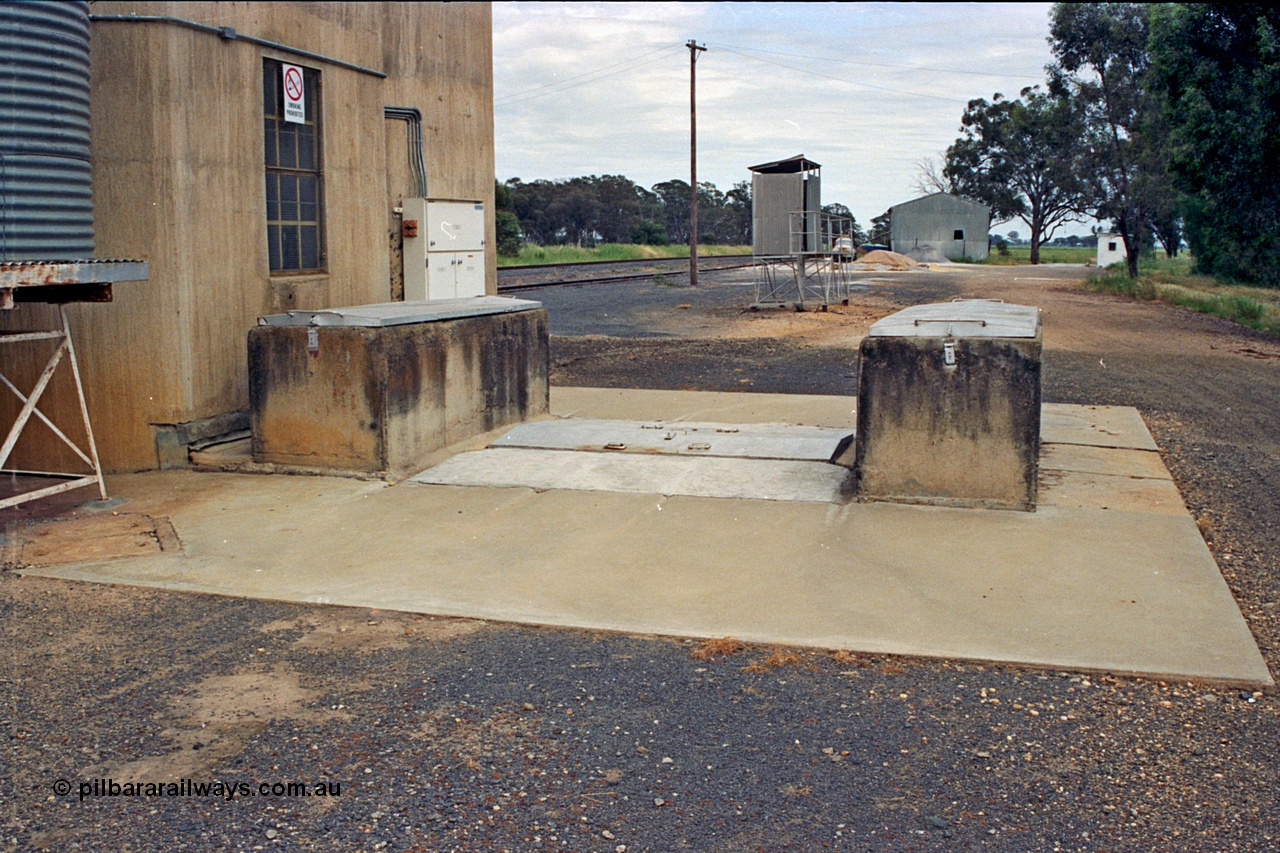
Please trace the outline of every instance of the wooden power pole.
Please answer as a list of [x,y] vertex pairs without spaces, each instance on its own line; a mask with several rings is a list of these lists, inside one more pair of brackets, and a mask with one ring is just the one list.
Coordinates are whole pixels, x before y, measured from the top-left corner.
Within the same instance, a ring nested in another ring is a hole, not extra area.
[[689,246],[690,250],[690,286],[697,286],[697,252],[698,230],[697,165],[696,118],[696,62],[698,53],[706,50],[705,46],[698,46],[692,38],[687,43],[690,53],[690,125],[691,201]]

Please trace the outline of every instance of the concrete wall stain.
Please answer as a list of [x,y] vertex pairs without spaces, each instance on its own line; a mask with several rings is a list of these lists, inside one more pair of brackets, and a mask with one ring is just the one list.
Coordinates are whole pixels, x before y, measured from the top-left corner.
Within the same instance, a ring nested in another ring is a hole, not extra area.
[[307,352],[307,327],[258,326],[250,335],[252,448],[256,461],[398,473],[417,471],[428,454],[488,430],[546,413],[548,409],[548,343],[546,311],[536,310],[380,328],[319,327],[319,352]]
[[942,339],[923,338],[866,337],[860,350],[859,397],[854,490],[861,497],[1034,508],[1038,467],[1041,389],[1040,339],[956,339],[956,365],[944,366]]

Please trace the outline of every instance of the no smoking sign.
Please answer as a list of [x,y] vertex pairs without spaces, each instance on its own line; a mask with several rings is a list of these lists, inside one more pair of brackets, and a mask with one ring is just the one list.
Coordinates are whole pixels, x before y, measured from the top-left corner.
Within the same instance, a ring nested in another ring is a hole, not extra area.
[[302,68],[294,65],[284,64],[282,68],[283,84],[285,98],[284,107],[284,117],[287,122],[305,123],[305,110],[303,76]]

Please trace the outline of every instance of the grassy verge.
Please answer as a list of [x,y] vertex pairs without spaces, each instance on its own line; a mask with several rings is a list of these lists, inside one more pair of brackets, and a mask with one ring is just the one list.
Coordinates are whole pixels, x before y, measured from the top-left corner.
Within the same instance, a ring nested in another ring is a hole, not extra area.
[[1211,277],[1191,273],[1191,259],[1183,257],[1141,264],[1138,279],[1132,281],[1123,269],[1108,268],[1090,277],[1086,285],[1095,291],[1115,293],[1138,299],[1160,301],[1229,320],[1257,330],[1280,335],[1280,290],[1225,283]]
[[[592,248],[581,248],[574,246],[523,246],[518,256],[498,256],[498,266],[575,263],[585,261],[634,260],[689,257],[688,245],[655,246],[631,244],[601,244]],[[751,255],[751,246],[699,245],[698,252],[700,258],[733,255]]]
[[[1097,257],[1097,249],[1092,247],[1058,247],[1040,246],[1040,263],[1084,264]],[[1007,255],[1000,255],[994,246],[984,263],[991,265],[1013,265],[1030,263],[1030,246],[1009,246]]]

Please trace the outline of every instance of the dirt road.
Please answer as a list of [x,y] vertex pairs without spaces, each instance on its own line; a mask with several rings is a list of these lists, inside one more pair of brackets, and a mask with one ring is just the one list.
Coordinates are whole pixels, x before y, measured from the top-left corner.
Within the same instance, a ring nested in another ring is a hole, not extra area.
[[[573,851],[776,850],[1005,850],[1176,851],[1273,850],[1280,835],[1280,700],[1211,687],[968,664],[706,644],[52,582],[4,573],[0,582],[0,849]],[[1048,401],[1132,405],[1141,409],[1274,673],[1280,672],[1280,344],[1216,319],[1090,293],[1077,287],[1081,269],[1016,267],[883,276],[849,306],[823,314],[743,311],[751,291],[727,282],[693,289],[642,285],[538,291],[553,316],[553,379],[561,384],[852,394],[857,340],[874,319],[907,304],[972,295],[1038,305],[1046,317],[1045,396]],[[172,778],[228,783],[222,792],[96,796],[92,779],[142,782]],[[272,795],[273,783],[306,782],[310,796]]]

